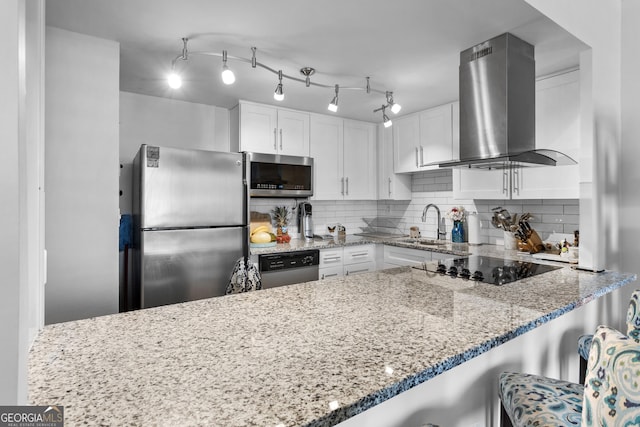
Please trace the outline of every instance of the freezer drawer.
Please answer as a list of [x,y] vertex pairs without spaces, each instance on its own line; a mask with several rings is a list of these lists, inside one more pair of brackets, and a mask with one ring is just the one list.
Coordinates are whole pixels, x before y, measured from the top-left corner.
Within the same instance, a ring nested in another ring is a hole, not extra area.
[[235,263],[243,254],[243,240],[246,235],[246,227],[194,229],[147,231],[142,232],[140,294],[140,307],[145,308],[224,295]]
[[138,224],[143,229],[200,227],[205,226],[238,226],[247,224],[246,211],[247,193],[244,179],[246,166],[241,153],[233,153],[197,150],[191,150],[143,145],[134,162],[134,198],[134,215],[139,215]]

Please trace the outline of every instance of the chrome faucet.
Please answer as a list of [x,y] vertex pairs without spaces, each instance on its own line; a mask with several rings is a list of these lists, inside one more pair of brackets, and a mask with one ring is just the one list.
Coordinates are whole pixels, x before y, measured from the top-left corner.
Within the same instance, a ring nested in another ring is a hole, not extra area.
[[442,231],[441,230],[441,213],[439,208],[434,204],[427,204],[423,210],[422,218],[422,222],[426,222],[426,218],[427,212],[431,206],[432,207],[435,208],[437,215],[437,230],[436,235],[437,240],[444,239],[446,235],[446,232]]

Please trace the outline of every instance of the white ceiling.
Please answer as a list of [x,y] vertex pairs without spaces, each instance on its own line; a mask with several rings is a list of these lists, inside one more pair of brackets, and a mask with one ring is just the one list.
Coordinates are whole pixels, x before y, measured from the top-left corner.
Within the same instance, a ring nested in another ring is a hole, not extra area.
[[[165,78],[172,60],[182,53],[182,37],[189,37],[189,52],[227,50],[229,55],[251,58],[251,46],[257,47],[257,61],[300,78],[299,68],[310,66],[317,70],[312,80],[322,84],[364,87],[366,75],[370,77],[372,88],[393,91],[395,100],[403,106],[402,115],[457,99],[459,52],[478,43],[508,31],[534,45],[536,49],[536,72],[538,76],[578,65],[578,52],[587,47],[522,0],[328,0],[320,1],[292,0],[46,0],[47,25],[120,42],[121,53],[121,90],[231,108],[241,99],[324,113],[334,91],[284,79],[285,100],[280,103],[272,99],[278,76],[260,68],[252,69],[248,63],[229,60],[229,66],[235,71],[237,79],[233,86],[224,86],[220,79],[221,58],[212,56],[192,55],[188,61],[177,61],[186,82],[180,90],[169,90]],[[375,122],[381,122],[380,114],[371,112],[385,101],[380,94],[344,90],[340,92],[339,116]]]

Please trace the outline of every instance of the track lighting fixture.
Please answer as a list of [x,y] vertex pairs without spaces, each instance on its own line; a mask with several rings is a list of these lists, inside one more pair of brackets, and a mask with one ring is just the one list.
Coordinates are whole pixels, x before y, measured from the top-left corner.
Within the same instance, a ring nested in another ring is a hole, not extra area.
[[279,82],[274,93],[274,99],[277,101],[283,101],[284,99],[283,87],[282,82],[282,72],[281,69],[278,73]]
[[332,100],[330,104],[328,106],[328,110],[335,113],[338,109],[338,99],[339,85],[335,84],[335,95]]
[[175,89],[179,89],[182,85],[182,79],[179,73],[176,72],[175,67],[176,61],[179,59],[184,60],[188,60],[188,53],[187,46],[188,38],[182,38],[183,44],[183,48],[182,53],[172,60],[171,65],[171,71],[167,78],[168,84],[170,88]]
[[387,103],[393,113],[395,114],[399,113],[401,109],[401,105],[394,102],[393,97],[393,92],[391,92],[387,91],[386,93]]
[[181,76],[177,73],[176,73],[173,65],[172,68],[171,72],[168,76],[167,78],[168,84],[171,89],[179,89],[182,85],[182,80]]
[[392,122],[386,114],[385,113],[383,108],[383,124],[385,128],[392,126]]
[[[304,67],[299,70],[303,78],[293,76],[284,74],[281,70],[277,70],[257,61],[256,56],[257,47],[251,47],[251,58],[246,58],[228,55],[226,49],[221,52],[210,52],[206,51],[194,52],[190,55],[217,56],[222,57],[222,72],[221,76],[224,83],[228,85],[235,83],[235,76],[232,70],[228,66],[227,62],[229,59],[250,64],[253,69],[259,67],[278,75],[278,82],[274,95],[274,99],[278,101],[284,100],[283,84],[282,80],[285,78],[302,83],[307,87],[313,86],[326,89],[333,88],[336,93],[328,107],[329,111],[337,112],[338,108],[338,94],[340,89],[345,90],[352,90],[363,91],[368,94],[373,93],[379,94],[385,96],[386,104],[380,108],[373,111],[376,112],[382,110],[383,120],[386,127],[390,126],[391,122],[386,115],[385,110],[388,106],[394,114],[400,111],[400,105],[394,102],[392,92],[379,90],[371,87],[370,82],[370,78],[366,76],[366,81],[364,87],[341,87],[337,84],[333,85],[328,85],[316,82],[312,82],[310,76],[315,73],[315,69],[310,67]],[[188,38],[182,38],[183,44],[183,48],[182,53],[173,60],[171,64],[171,73],[167,79],[169,86],[174,89],[179,89],[182,85],[182,80],[180,76],[176,71],[176,63],[179,59],[187,61],[188,57],[187,46]]]
[[229,85],[233,84],[235,81],[235,76],[232,70],[229,69],[227,63],[227,51],[223,49],[222,56],[223,63],[222,70],[222,80],[224,84]]
[[375,112],[382,111],[383,124],[385,128],[392,126],[392,122],[386,114],[385,110],[389,106],[384,104],[379,108],[372,110]]

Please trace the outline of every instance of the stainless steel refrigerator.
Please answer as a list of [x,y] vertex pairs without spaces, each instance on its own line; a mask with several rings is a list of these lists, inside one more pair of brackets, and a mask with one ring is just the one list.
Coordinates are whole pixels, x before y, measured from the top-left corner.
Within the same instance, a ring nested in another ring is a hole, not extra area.
[[131,289],[129,309],[145,308],[224,295],[235,263],[240,258],[248,255],[248,196],[246,184],[247,165],[243,154],[142,145],[134,161],[133,205],[133,285]]

